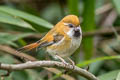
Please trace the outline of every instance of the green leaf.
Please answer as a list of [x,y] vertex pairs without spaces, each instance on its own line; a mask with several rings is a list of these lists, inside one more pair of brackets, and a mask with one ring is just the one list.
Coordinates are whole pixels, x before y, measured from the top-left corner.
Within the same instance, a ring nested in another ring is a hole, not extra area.
[[57,74],[56,75],[49,79],[50,80],[55,80],[60,77],[63,73],[62,72]]
[[27,28],[34,30],[31,25],[26,22],[23,20],[17,17],[13,16],[10,15],[4,12],[1,12],[0,10],[0,21],[1,23],[5,23],[14,25],[22,27]]
[[103,74],[99,76],[98,77],[99,80],[115,80],[117,76],[117,75],[120,71],[120,70],[116,70],[114,71],[113,71]]
[[116,80],[120,80],[120,71],[117,76]]
[[12,41],[16,41],[16,40],[29,36],[34,34],[32,33],[21,33],[23,34],[12,35],[8,37],[7,38]]
[[0,37],[1,39],[5,39],[11,41],[15,41],[22,38],[35,34],[33,33],[27,33],[15,34],[6,33],[0,32]]
[[89,72],[91,72],[93,74],[97,74],[98,72],[101,68],[102,65],[103,67],[104,61],[98,61],[96,62],[95,62],[88,66],[90,67]]
[[[28,74],[28,80],[44,80],[42,79],[43,77],[41,74],[40,76],[40,72],[33,70],[25,70]],[[35,76],[30,76],[33,75]]]
[[22,70],[23,71],[14,71],[12,74],[12,76],[13,80],[29,80],[28,77],[28,75],[26,71]]
[[94,59],[81,62],[78,64],[77,65],[78,67],[82,67],[90,64],[98,61],[108,60],[113,59],[120,59],[120,56],[105,56],[107,57],[102,57]]
[[113,3],[115,7],[119,14],[120,14],[120,0],[111,0]]
[[[8,64],[11,64],[14,63],[14,61],[15,61],[12,56],[9,55],[0,56],[0,61],[1,63],[8,63]],[[2,53],[2,54],[5,54],[5,53]],[[1,52],[0,52],[1,53]]]
[[11,45],[15,47],[17,47],[17,45],[11,41],[7,40],[3,38],[0,38],[0,44],[4,44]]
[[53,27],[53,25],[46,21],[33,15],[26,13],[22,11],[18,10],[8,7],[4,6],[0,6],[0,11],[5,12],[16,17],[19,17],[26,20],[36,24],[43,27],[48,28],[49,28],[49,29]]
[[12,35],[14,34],[4,33],[0,32],[0,44],[4,44],[11,45],[17,47],[17,45],[12,41],[15,41],[22,38],[32,35],[34,33],[28,33],[16,34]]

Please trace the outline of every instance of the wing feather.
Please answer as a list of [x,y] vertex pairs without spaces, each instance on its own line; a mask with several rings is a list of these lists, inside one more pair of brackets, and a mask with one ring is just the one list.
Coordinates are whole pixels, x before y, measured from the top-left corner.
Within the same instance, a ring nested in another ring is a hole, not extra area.
[[[63,35],[57,34],[53,36],[49,36],[48,38],[46,35],[44,38],[34,43],[27,45],[19,49],[18,49],[18,51],[29,51],[35,48],[38,48],[38,49],[43,47],[51,46],[52,44],[59,42],[64,37]],[[47,38],[46,37],[47,37]]]

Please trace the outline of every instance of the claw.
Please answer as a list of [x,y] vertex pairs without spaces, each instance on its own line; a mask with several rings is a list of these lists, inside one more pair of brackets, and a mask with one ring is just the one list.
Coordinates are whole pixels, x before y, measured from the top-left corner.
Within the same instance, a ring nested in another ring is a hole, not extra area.
[[75,68],[75,62],[70,58],[67,59],[71,62],[71,64],[74,71]]
[[66,66],[65,67],[69,65],[69,63],[68,63],[61,57],[57,55],[54,57],[58,58],[61,62],[64,62],[62,63]]

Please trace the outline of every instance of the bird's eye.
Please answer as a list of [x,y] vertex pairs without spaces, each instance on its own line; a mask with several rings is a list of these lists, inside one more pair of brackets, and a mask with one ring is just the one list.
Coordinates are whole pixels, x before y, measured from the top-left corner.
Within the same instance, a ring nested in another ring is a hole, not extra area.
[[68,24],[69,27],[72,28],[75,26],[72,24]]

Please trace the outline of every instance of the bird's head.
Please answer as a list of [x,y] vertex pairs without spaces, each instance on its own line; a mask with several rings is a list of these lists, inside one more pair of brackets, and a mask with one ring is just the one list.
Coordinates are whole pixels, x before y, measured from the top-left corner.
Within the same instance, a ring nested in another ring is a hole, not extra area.
[[58,29],[60,31],[62,31],[69,35],[70,37],[74,36],[75,37],[79,37],[81,34],[80,22],[78,17],[74,15],[70,15],[66,16],[56,25],[59,26]]

